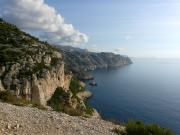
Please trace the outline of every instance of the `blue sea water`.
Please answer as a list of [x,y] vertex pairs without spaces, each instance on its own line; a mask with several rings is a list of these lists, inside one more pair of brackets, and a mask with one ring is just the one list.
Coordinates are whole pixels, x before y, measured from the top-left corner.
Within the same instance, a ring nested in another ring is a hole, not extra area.
[[87,89],[93,93],[93,97],[89,99],[89,103],[94,107],[101,113],[104,118],[111,119],[117,119],[122,122],[125,122],[130,119],[142,120],[148,123],[157,123],[164,127],[170,128],[178,135],[180,135],[180,60],[168,60],[134,59],[133,64],[119,68],[115,69],[101,69],[93,71],[92,73],[98,85],[97,87],[94,87],[87,85]]

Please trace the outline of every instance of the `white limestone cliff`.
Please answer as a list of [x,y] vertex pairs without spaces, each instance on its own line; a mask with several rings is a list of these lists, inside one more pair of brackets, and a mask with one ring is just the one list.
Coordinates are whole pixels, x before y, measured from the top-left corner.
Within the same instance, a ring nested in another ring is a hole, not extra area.
[[64,72],[64,64],[62,64],[57,66],[50,71],[48,71],[45,73],[43,78],[36,78],[38,77],[34,75],[33,77],[32,84],[32,101],[38,103],[43,104],[41,105],[46,105],[46,102],[50,99],[52,95],[55,91],[57,87],[62,87],[65,91],[69,90],[69,87],[71,79],[71,75],[65,75]]

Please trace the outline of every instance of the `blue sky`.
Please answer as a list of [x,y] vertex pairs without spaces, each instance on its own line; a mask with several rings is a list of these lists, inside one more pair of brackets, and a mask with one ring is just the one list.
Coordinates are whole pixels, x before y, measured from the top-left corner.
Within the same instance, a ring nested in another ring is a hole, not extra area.
[[53,6],[64,16],[66,21],[71,23],[82,32],[87,34],[90,38],[88,43],[80,46],[93,50],[106,51],[115,51],[135,57],[144,57],[167,58],[180,58],[180,0],[102,0],[45,0],[48,4]]
[[2,0],[0,3],[1,6],[0,11],[0,15],[6,20],[17,25],[19,27],[25,31],[37,36],[54,44],[58,44],[71,45],[83,48],[87,48],[92,51],[105,51],[118,53],[132,57],[159,58],[180,58],[180,0]]

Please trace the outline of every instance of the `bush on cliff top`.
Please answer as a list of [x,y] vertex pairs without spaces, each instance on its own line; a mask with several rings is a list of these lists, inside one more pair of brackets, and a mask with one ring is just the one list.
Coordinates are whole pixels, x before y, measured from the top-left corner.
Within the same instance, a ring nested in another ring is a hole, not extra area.
[[49,106],[51,106],[54,110],[59,111],[64,111],[64,107],[67,105],[67,101],[68,101],[70,95],[67,93],[61,88],[57,88],[56,90],[49,101],[47,102]]
[[66,113],[72,116],[92,116],[93,112],[93,110],[84,100],[82,104],[82,102],[79,98],[70,91],[67,92],[65,91],[61,88],[57,88],[56,90],[49,101],[47,102],[49,106],[51,106],[55,111],[62,112]]
[[74,77],[71,79],[70,88],[69,87],[70,91],[74,94],[72,95],[76,95],[78,92],[83,91],[86,89],[84,88],[79,84],[79,80],[76,78]]
[[3,102],[9,103],[14,105],[23,106],[24,106],[30,103],[30,102],[24,99],[19,99],[15,96],[14,96],[8,91],[3,91],[1,92],[0,93],[0,100]]
[[130,122],[129,120],[127,124],[125,124],[126,130],[125,132],[124,130],[124,132],[118,129],[117,128],[112,131],[120,135],[175,135],[171,130],[164,128],[160,127],[159,125],[153,124],[147,124],[147,125],[140,121],[135,121],[131,120]]
[[80,110],[72,108],[71,103],[70,105],[71,96],[69,92],[65,92],[62,88],[58,87],[54,93],[49,101],[47,102],[49,106],[51,106],[55,111],[62,112],[66,113],[73,116],[79,116],[83,114],[80,111]]
[[42,110],[46,110],[46,108],[45,107],[41,105],[36,103],[32,103],[32,102],[27,100],[24,98],[17,98],[17,97],[12,95],[9,91],[1,91],[0,94],[0,101],[4,102],[18,106],[23,106],[32,105],[32,107],[35,107]]

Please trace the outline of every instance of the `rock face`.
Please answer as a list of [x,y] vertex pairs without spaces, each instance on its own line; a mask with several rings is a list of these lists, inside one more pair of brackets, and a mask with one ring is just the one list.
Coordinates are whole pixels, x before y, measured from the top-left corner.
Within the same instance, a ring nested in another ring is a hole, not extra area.
[[24,98],[43,105],[46,105],[47,100],[49,100],[52,94],[53,94],[57,87],[62,87],[66,92],[69,88],[71,78],[71,74],[65,73],[64,71],[63,54],[56,49],[45,42],[40,41],[36,38],[31,36],[28,34],[21,31],[15,26],[1,20],[0,21],[0,91],[7,90],[11,92],[11,93],[19,98]]
[[43,111],[35,108],[27,107],[21,107],[8,104],[0,102],[0,135],[11,135],[9,134],[16,135],[117,135],[111,131],[115,128],[120,128],[124,131],[124,127],[119,125],[116,125],[110,122],[105,121],[96,117],[97,118],[91,117],[93,118],[76,117],[70,116],[66,114],[52,111]]
[[3,86],[1,80],[0,81],[0,91],[4,91],[4,87]]
[[87,91],[79,92],[77,95],[78,97],[83,100],[91,97],[92,95],[92,93],[91,92],[86,90]]
[[43,77],[38,79],[37,76],[34,75],[32,80],[32,84],[31,86],[29,85],[32,91],[31,96],[32,94],[32,101],[46,105],[46,102],[50,99],[52,95],[55,91],[57,87],[61,87],[65,90],[67,91],[69,88],[70,83],[71,79],[71,75],[65,75],[64,72],[64,64],[62,64],[55,67],[50,71],[47,71],[43,76]]
[[92,52],[90,52],[85,49],[76,48],[68,46],[55,46],[64,54],[65,58],[65,62],[68,66],[74,73],[78,73],[78,76],[83,79],[85,80],[90,79],[92,79],[92,76],[85,71],[93,70],[99,68],[109,68],[120,67],[126,65],[133,63],[132,62],[130,58],[126,56],[124,56],[117,54],[105,52],[98,53]]

